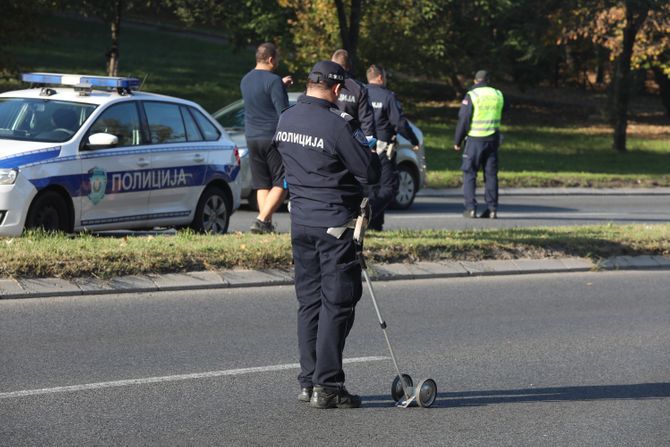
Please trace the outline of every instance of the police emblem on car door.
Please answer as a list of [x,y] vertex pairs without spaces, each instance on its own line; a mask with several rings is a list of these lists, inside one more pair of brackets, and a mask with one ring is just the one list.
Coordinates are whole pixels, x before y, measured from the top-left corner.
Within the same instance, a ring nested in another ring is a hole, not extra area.
[[105,197],[106,188],[107,184],[107,174],[105,170],[98,167],[94,167],[88,171],[89,175],[90,192],[88,197],[93,204],[96,205]]

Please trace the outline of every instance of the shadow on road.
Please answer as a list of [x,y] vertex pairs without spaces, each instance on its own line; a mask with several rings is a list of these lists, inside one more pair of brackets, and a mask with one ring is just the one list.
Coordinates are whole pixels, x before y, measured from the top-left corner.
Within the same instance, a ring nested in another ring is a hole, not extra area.
[[[517,403],[541,402],[582,401],[609,400],[640,400],[670,398],[670,383],[645,383],[641,384],[557,387],[498,390],[466,391],[460,392],[438,392],[438,397],[432,408],[450,408]],[[390,396],[363,396],[363,407],[388,407],[392,404]]]

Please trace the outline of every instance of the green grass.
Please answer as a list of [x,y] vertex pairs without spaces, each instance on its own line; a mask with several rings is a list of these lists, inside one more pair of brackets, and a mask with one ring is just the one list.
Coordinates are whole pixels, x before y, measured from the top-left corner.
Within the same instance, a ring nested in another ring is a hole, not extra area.
[[[106,278],[121,275],[241,268],[291,268],[290,236],[285,234],[259,236],[246,233],[237,233],[221,236],[200,235],[183,230],[175,236],[124,237],[120,238],[94,236],[86,234],[71,236],[31,232],[20,238],[0,240],[0,277],[93,277]],[[670,255],[670,224],[658,225],[610,225],[597,226],[453,231],[444,230],[371,232],[366,242],[366,255],[372,263],[397,262],[531,258],[576,256],[589,257],[596,260],[615,255]]]
[[[662,133],[653,137],[634,133],[628,136],[628,153],[617,153],[611,149],[612,139],[609,129],[602,127],[577,127],[573,125],[565,125],[561,127],[520,125],[503,125],[504,140],[499,152],[500,168],[500,185],[504,187],[565,186],[670,186],[670,126]],[[419,122],[418,123],[425,135],[427,165],[429,166],[428,183],[429,187],[456,187],[461,185],[461,173],[460,169],[461,155],[453,150],[454,123]]]
[[[511,110],[504,118],[506,124],[503,129],[505,140],[500,152],[500,183],[502,187],[541,186],[670,186],[670,129],[667,118],[659,118],[658,108],[654,109],[655,118],[650,119],[648,113],[635,117],[643,126],[631,128],[628,142],[629,152],[624,154],[615,153],[611,148],[611,131],[602,123],[601,108],[570,106],[549,102],[537,102],[537,97],[511,92],[520,96],[509,95]],[[120,68],[123,75],[149,76],[143,89],[194,100],[212,112],[240,97],[239,80],[254,64],[252,51],[248,49],[237,52],[225,45],[160,31],[140,30],[125,26],[122,30]],[[109,44],[108,30],[100,23],[60,17],[54,17],[44,21],[45,38],[8,49],[10,54],[23,70],[104,74],[104,54]],[[444,88],[425,82],[393,79],[391,87],[398,91],[410,116],[425,133],[429,187],[457,187],[461,185],[460,155],[452,150],[458,103],[448,102]],[[0,81],[0,90],[14,89],[22,85],[17,81]],[[302,83],[297,81],[295,89],[301,89]]]
[[[120,74],[136,76],[141,79],[148,75],[143,90],[191,99],[199,103],[210,113],[240,98],[239,85],[240,79],[254,64],[254,54],[250,51],[235,52],[229,46],[166,33],[124,27],[121,32],[120,47]],[[54,17],[45,22],[46,37],[10,49],[10,54],[23,71],[40,71],[105,75],[105,54],[111,42],[106,27],[100,23],[61,17]],[[20,82],[0,82],[0,90],[19,88]]]

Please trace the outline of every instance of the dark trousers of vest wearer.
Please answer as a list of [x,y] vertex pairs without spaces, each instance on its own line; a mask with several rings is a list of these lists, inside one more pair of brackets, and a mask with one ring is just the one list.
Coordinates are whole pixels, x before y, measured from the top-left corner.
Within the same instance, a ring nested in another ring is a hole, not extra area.
[[297,314],[301,372],[298,377],[301,387],[309,387],[317,385],[333,388],[341,388],[345,380],[345,376],[342,366],[342,355],[346,338],[353,324],[355,316],[355,307],[362,294],[361,267],[356,257],[353,239],[353,230],[349,229],[338,239],[326,233],[327,228],[319,227],[310,227],[292,223],[291,234],[295,273],[295,287],[299,306]]
[[483,167],[484,173],[485,199],[488,209],[497,211],[498,203],[498,151],[499,143],[498,139],[492,139],[468,137],[465,144],[462,161],[463,181],[464,205],[467,210],[476,209],[477,205],[476,194],[476,179],[478,171]]

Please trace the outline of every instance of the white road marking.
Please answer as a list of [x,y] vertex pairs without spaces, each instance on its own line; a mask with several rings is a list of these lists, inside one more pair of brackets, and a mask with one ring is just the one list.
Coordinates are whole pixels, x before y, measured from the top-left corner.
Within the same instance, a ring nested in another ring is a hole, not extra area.
[[[214,371],[199,373],[153,377],[94,383],[57,387],[0,393],[0,399],[5,399],[30,396],[101,389],[158,383],[190,380],[257,373],[287,370],[300,368],[300,364],[294,363],[292,364],[285,364],[256,367]],[[391,359],[389,357],[377,356],[370,356],[368,357],[363,357],[344,359],[342,363],[347,364],[380,361]]]

